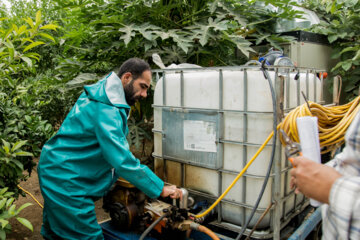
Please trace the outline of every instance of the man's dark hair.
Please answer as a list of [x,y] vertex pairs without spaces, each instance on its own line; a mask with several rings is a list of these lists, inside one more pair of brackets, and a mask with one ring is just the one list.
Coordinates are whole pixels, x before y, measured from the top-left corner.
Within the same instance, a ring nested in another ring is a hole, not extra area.
[[134,80],[141,76],[143,72],[147,70],[151,71],[151,69],[148,63],[141,59],[137,58],[130,58],[121,65],[120,69],[117,74],[120,79],[126,72],[130,72],[132,74],[133,80]]

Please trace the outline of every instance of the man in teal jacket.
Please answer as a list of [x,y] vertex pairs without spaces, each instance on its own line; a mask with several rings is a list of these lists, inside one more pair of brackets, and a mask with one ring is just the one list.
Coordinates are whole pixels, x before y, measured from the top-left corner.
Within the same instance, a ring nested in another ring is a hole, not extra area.
[[103,239],[102,231],[97,222],[94,206],[94,201],[102,197],[120,176],[126,179],[150,197],[155,198],[160,196],[176,198],[181,196],[181,191],[173,186],[164,186],[164,182],[155,175],[147,166],[140,164],[139,160],[134,157],[130,151],[126,137],[128,133],[127,120],[130,108],[139,98],[146,98],[151,79],[151,71],[149,65],[141,59],[133,58],[123,63],[117,75],[113,72],[95,84],[85,87],[83,92],[67,116],[56,135],[47,142],[43,147],[38,167],[38,173],[42,194],[44,198],[43,224],[41,232],[45,239],[71,239],[75,240],[96,239]]

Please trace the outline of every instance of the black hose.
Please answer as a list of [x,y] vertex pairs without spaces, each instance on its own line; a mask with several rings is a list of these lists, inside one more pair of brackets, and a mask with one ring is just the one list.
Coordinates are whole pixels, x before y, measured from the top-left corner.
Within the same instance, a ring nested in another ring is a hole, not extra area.
[[142,234],[139,239],[139,240],[143,240],[146,236],[161,220],[169,215],[169,213],[166,213],[162,215],[151,224]]
[[265,65],[265,61],[263,61],[262,64],[261,69],[263,72],[264,76],[268,81],[270,88],[272,97],[273,113],[273,129],[274,133],[273,140],[271,156],[270,162],[267,171],[262,188],[256,202],[254,207],[246,224],[242,227],[241,231],[236,238],[236,240],[239,240],[243,235],[246,229],[253,217],[256,211],[261,200],[266,187],[270,176],[271,169],[272,167],[275,154],[277,137],[277,117],[276,98],[274,88],[269,75],[264,65]]

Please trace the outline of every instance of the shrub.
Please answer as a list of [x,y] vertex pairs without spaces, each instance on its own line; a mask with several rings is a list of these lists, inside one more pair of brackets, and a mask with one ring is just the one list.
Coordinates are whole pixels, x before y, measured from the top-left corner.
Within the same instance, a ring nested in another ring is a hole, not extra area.
[[18,217],[18,214],[25,208],[33,204],[29,203],[26,203],[21,206],[17,209],[16,210],[16,205],[13,203],[15,199],[16,198],[12,197],[14,194],[13,192],[9,192],[7,188],[4,188],[0,189],[0,225],[1,223],[0,232],[0,238],[1,240],[5,240],[6,238],[6,234],[12,231],[10,222],[8,221],[12,218],[14,218],[26,227],[32,231],[33,231],[33,227],[31,223],[26,219],[24,218]]

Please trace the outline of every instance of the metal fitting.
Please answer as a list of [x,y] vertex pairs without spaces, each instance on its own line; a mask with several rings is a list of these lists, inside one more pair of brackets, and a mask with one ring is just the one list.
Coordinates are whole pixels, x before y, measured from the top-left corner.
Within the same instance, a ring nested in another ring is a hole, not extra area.
[[179,204],[179,208],[182,209],[187,209],[188,207],[188,199],[189,195],[188,191],[184,188],[180,188],[180,189],[182,192],[182,199],[180,199]]

